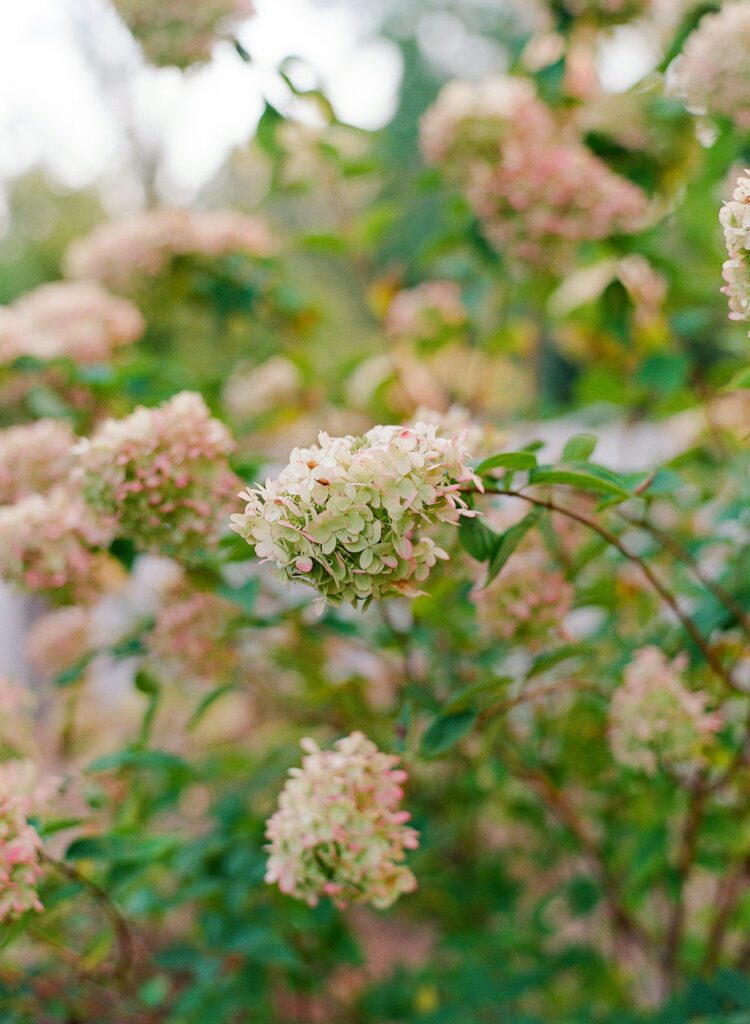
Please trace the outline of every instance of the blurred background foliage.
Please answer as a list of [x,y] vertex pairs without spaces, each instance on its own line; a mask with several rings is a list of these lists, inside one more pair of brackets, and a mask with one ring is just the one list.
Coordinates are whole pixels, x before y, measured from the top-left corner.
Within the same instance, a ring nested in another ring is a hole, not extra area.
[[[658,973],[670,900],[682,885],[674,859],[675,831],[689,795],[668,771],[647,779],[615,764],[607,744],[607,702],[633,649],[653,642],[673,656],[686,646],[678,627],[661,619],[655,600],[602,545],[548,517],[540,550],[575,589],[574,608],[595,613],[584,637],[490,636],[478,627],[462,554],[431,576],[428,596],[355,615],[337,609],[314,619],[304,596],[287,597],[238,555],[235,575],[218,582],[211,564],[191,581],[233,601],[242,668],[187,686],[184,667],[159,679],[141,665],[123,693],[92,693],[86,658],[47,682],[59,733],[46,743],[82,771],[90,824],[67,845],[65,859],[97,882],[133,924],[132,966],[118,976],[123,953],[107,907],[79,878],[49,871],[43,918],[1,928],[0,1017],[1,1024],[310,1022],[460,1024],[750,1023],[750,900],[738,899],[721,957],[706,949],[714,883],[744,860],[747,837],[746,768],[707,813],[698,858],[700,872],[672,985]],[[361,1],[371,32],[399,50],[403,70],[393,115],[377,130],[344,123],[303,61],[291,53],[276,69],[255,132],[190,199],[196,208],[233,207],[263,214],[278,244],[269,257],[180,258],[132,291],[147,323],[145,338],[110,365],[42,367],[31,361],[2,376],[4,426],[45,416],[67,419],[84,434],[104,411],[118,415],[186,389],[198,389],[239,438],[235,469],[250,482],[281,462],[292,445],[312,442],[320,428],[340,435],[457,404],[500,437],[544,435],[558,453],[564,438],[584,428],[615,429],[617,469],[650,468],[676,433],[680,439],[654,491],[657,519],[696,556],[733,546],[721,522],[746,520],[748,465],[732,412],[728,429],[719,392],[746,363],[745,332],[727,319],[718,210],[750,154],[750,137],[723,123],[696,119],[663,91],[663,71],[705,5],[682,4],[633,29],[654,60],[627,89],[581,97],[570,87],[571,52],[605,53],[621,28],[572,14],[565,3]],[[489,244],[461,191],[420,156],[418,122],[447,79],[509,70],[531,76],[548,105],[583,128],[590,149],[653,197],[662,214],[651,229],[584,244],[575,263],[558,272],[520,270]],[[355,728],[403,754],[411,776],[408,801],[423,842],[412,860],[421,888],[387,915],[297,904],[264,884],[263,828],[301,736],[311,731],[328,741]],[[6,230],[0,241],[2,303],[60,275],[70,242],[122,208],[98,181],[74,190],[38,167],[6,183]],[[397,292],[435,278],[457,281],[469,321],[436,337],[397,339],[387,331],[387,311]],[[424,729],[463,688],[479,687],[479,714],[527,686],[571,683],[558,699],[532,701],[479,731],[460,703],[425,756]],[[552,817],[537,794],[542,771],[554,793],[567,793],[593,822],[608,868],[594,869],[569,822]],[[159,183],[157,155],[134,140],[121,170],[138,202],[152,207],[171,198]],[[738,621],[678,569],[680,591],[694,599],[694,620],[739,652]],[[654,939],[648,956],[608,928],[607,888],[612,878]],[[744,537],[722,565],[723,583],[746,608],[750,549]],[[141,658],[151,621],[109,651],[108,672]],[[721,738],[718,766],[731,763],[742,743],[740,699]],[[636,254],[661,283],[651,303],[622,269]],[[229,385],[281,356],[282,384]],[[715,685],[691,646],[691,678],[715,695]],[[654,539],[640,539],[659,566],[667,557]],[[253,21],[240,40],[253,67]],[[85,51],[100,79],[103,59],[95,47]],[[132,568],[133,551],[118,550],[123,570]]]

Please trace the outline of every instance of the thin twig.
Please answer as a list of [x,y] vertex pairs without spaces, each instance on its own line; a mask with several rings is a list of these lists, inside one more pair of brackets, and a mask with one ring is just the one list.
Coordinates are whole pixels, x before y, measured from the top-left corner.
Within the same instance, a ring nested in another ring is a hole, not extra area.
[[652,938],[639,922],[623,905],[617,876],[612,872],[586,822],[564,793],[540,770],[515,764],[511,769],[517,776],[527,782],[551,813],[572,833],[600,880],[610,920],[615,931],[648,950],[653,950]]
[[698,648],[715,675],[721,679],[728,688],[735,692],[746,694],[735,682],[730,672],[722,663],[716,652],[704,638],[691,618],[684,612],[675,596],[666,586],[645,560],[625,546],[620,538],[596,520],[584,513],[559,505],[552,501],[515,490],[498,490],[491,493],[517,498],[535,506],[559,513],[586,526],[638,567],[664,603],[673,613]]
[[743,893],[750,874],[750,855],[746,855],[732,872],[720,878],[715,902],[716,910],[709,930],[703,966],[707,972],[714,971],[720,958],[730,921],[739,900]]
[[678,957],[686,919],[685,889],[695,857],[699,833],[705,810],[708,795],[705,779],[701,778],[693,788],[683,828],[676,868],[678,891],[667,928],[662,961],[665,974],[670,986],[674,985],[678,964]]
[[734,596],[721,585],[706,574],[699,562],[682,544],[669,534],[652,523],[644,517],[632,518],[619,511],[619,513],[627,522],[648,532],[668,551],[677,559],[689,567],[698,581],[708,589],[719,602],[734,616],[743,632],[750,638],[750,617]]
[[585,690],[596,691],[596,686],[590,683],[567,678],[562,680],[557,680],[551,683],[538,686],[532,689],[525,689],[515,697],[505,699],[486,709],[479,715],[478,722],[482,724],[498,715],[504,714],[522,704],[544,698],[552,694],[574,692],[578,693]]
[[102,909],[112,925],[118,948],[118,955],[112,974],[113,979],[123,982],[127,981],[131,973],[134,960],[134,942],[128,923],[105,891],[95,882],[84,875],[67,863],[42,852],[42,860],[70,880],[82,886]]

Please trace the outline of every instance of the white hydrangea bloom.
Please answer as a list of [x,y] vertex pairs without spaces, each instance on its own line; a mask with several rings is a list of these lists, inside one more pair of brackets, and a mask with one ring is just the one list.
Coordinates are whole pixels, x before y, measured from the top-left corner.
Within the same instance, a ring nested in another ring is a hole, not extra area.
[[462,483],[480,484],[466,464],[468,456],[462,437],[442,438],[435,424],[416,423],[413,427],[377,426],[361,437],[332,438],[321,432],[318,445],[306,449],[294,448],[288,465],[277,478],[240,494],[247,503],[245,513],[233,515],[233,529],[255,546],[257,556],[275,562],[284,577],[313,586],[330,603],[357,603],[394,595],[415,596],[436,560],[448,557],[430,536],[438,522],[457,524],[460,515],[472,515],[460,493]]

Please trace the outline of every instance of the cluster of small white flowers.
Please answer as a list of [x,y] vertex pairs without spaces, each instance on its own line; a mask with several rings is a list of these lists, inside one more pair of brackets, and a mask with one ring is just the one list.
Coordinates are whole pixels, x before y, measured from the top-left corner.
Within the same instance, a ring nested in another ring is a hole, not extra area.
[[236,23],[251,16],[255,12],[251,0],[161,0],[157,3],[152,0],[113,0],[123,20],[141,45],[147,60],[156,65],[171,65],[183,68],[192,64],[207,62],[216,39],[229,34]]
[[279,809],[268,822],[266,835],[270,842],[266,882],[278,884],[281,891],[314,905],[326,894],[341,908],[350,903],[370,903],[379,908],[389,907],[400,895],[416,889],[415,875],[404,865],[405,851],[418,847],[418,833],[406,825],[411,815],[399,807],[408,773],[396,767],[400,758],[383,753],[359,731],[336,742],[333,750],[323,751],[309,738],[300,744],[306,752],[301,768],[293,768],[279,800]]
[[88,235],[72,243],[64,257],[67,276],[97,281],[117,291],[130,291],[146,280],[157,276],[167,269],[172,260],[178,257],[197,256],[215,258],[232,253],[243,253],[256,258],[266,258],[273,254],[275,248],[268,226],[261,218],[232,210],[200,211],[164,208],[126,217],[99,225]]
[[613,696],[610,707],[609,736],[613,756],[621,764],[652,775],[660,764],[683,770],[705,764],[707,740],[722,727],[723,721],[720,713],[707,711],[708,696],[700,691],[689,691],[680,678],[686,663],[683,657],[670,662],[658,648],[652,646],[639,649],[625,671],[624,680]]
[[395,295],[388,308],[385,319],[385,327],[388,334],[393,340],[428,341],[452,340],[467,325],[468,312],[462,301],[460,286],[455,282],[448,280],[431,280],[422,282],[413,288],[402,290]]
[[144,318],[131,302],[110,294],[93,282],[53,282],[39,287],[25,294],[0,312],[0,362],[9,362],[21,356],[29,356],[39,360],[69,359],[81,364],[109,361],[115,351],[138,340],[144,332]]
[[683,100],[690,111],[696,114],[707,114],[730,118],[741,129],[750,128],[750,5],[744,0],[733,0],[724,3],[717,12],[705,14],[688,37],[681,53],[669,67],[667,77],[668,89],[671,94]]
[[67,422],[59,419],[41,419],[31,424],[13,427],[0,431],[0,505],[9,504],[32,493],[44,493],[53,486],[65,480],[72,464],[72,451],[76,436]]
[[723,229],[728,258],[723,265],[723,276],[726,283],[722,291],[728,298],[731,320],[750,320],[750,177],[740,176],[733,191],[732,200],[724,204],[720,212],[720,219]]
[[157,408],[139,407],[125,419],[104,421],[90,439],[83,439],[76,448],[77,464],[75,471],[84,498],[96,512],[112,519],[119,534],[132,539],[139,549],[188,556],[201,547],[214,545],[220,536],[224,518],[228,515],[230,498],[238,483],[226,460],[235,445],[225,426],[213,417],[199,393],[181,392]]
[[310,586],[330,602],[368,602],[373,598],[418,594],[415,584],[425,580],[436,560],[448,557],[429,535],[439,522],[455,524],[461,515],[471,514],[460,494],[462,483],[480,484],[466,464],[468,456],[463,437],[441,438],[436,424],[417,423],[413,427],[377,426],[361,437],[332,438],[321,432],[318,446],[293,450],[289,464],[278,477],[239,495],[247,502],[245,513],[232,516],[232,528],[255,546],[257,556],[275,562],[284,577]]

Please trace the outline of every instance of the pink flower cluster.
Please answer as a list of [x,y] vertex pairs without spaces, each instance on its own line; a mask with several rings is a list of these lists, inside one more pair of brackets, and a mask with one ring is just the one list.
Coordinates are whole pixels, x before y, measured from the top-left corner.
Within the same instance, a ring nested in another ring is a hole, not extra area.
[[65,269],[69,277],[98,281],[118,292],[126,292],[164,272],[175,258],[189,256],[214,258],[233,253],[243,253],[256,258],[266,258],[274,253],[273,239],[263,219],[232,210],[200,211],[166,208],[153,210],[105,223],[97,227],[87,236],[72,243],[65,256]]
[[563,132],[527,80],[504,77],[477,83],[448,83],[424,118],[421,129],[423,150],[429,161],[444,164],[458,181],[490,242],[516,260],[538,266],[560,266],[580,242],[605,238],[612,233],[631,233],[645,226],[649,210],[647,198],[639,188],[613,172],[585,146],[580,137],[571,130]]
[[0,431],[0,505],[9,504],[32,493],[43,493],[66,479],[72,464],[72,450],[76,437],[67,422],[59,419],[41,419],[31,424],[19,426]]
[[224,425],[212,417],[201,395],[183,391],[157,408],[139,407],[123,420],[106,419],[89,439],[82,440],[76,448],[77,462],[75,476],[80,482],[83,496],[94,511],[114,520],[116,532],[133,540],[139,549],[189,557],[205,546],[213,546],[218,540],[238,483],[226,460],[235,445]]
[[281,891],[315,906],[321,896],[329,896],[340,908],[352,903],[370,903],[379,908],[389,907],[400,895],[416,889],[416,878],[403,862],[407,851],[418,846],[418,833],[406,825],[410,818],[409,812],[400,809],[407,772],[397,768],[398,757],[384,754],[359,731],[337,741],[332,750],[322,752],[310,738],[300,744],[306,752],[301,768],[293,768],[279,800],[279,808],[267,824],[269,859],[265,881],[278,884]]
[[728,257],[723,266],[723,276],[726,283],[722,291],[728,298],[730,313],[730,319],[746,321],[750,320],[750,177],[740,176],[737,181],[731,201],[725,203],[720,212],[720,220],[723,228]]
[[183,68],[196,63],[205,63],[210,57],[212,48],[217,38],[230,33],[235,23],[252,15],[255,11],[251,0],[161,0],[157,3],[152,0],[115,0],[115,5],[123,20],[141,45],[147,59],[155,65],[172,65]]
[[729,118],[741,129],[750,129],[750,5],[744,0],[731,0],[722,4],[718,11],[705,14],[688,37],[679,56],[671,64],[667,74],[668,91],[683,101],[691,112]]
[[522,137],[527,144],[554,134],[555,126],[551,111],[538,97],[530,79],[512,76],[495,76],[477,81],[452,80],[443,87],[434,103],[423,116],[420,125],[420,142],[425,157],[432,164],[445,165],[461,177],[476,160],[496,161],[500,149],[513,137]]
[[9,362],[21,356],[29,356],[40,360],[67,359],[82,364],[108,361],[117,349],[137,341],[143,333],[144,321],[138,309],[126,299],[109,294],[93,282],[54,282],[39,287],[21,297],[0,312],[0,363]]
[[26,644],[26,653],[30,663],[40,674],[47,678],[56,676],[70,668],[78,662],[89,652],[91,643],[90,628],[90,610],[74,604],[47,612],[37,619],[29,629]]
[[149,657],[159,665],[167,667],[171,674],[206,680],[225,678],[230,674],[236,662],[236,651],[228,634],[230,624],[237,611],[230,603],[213,593],[201,591],[191,591],[180,581],[164,595],[164,605],[157,613],[154,626],[146,641]]
[[48,592],[58,597],[88,598],[96,594],[101,586],[100,572],[102,556],[96,550],[108,546],[113,536],[109,523],[93,515],[81,497],[62,487],[55,487],[47,495],[31,494],[12,505],[0,507],[0,577],[19,588],[33,592]]
[[460,288],[457,283],[449,280],[431,280],[422,282],[414,288],[402,290],[395,295],[388,308],[385,320],[386,331],[392,339],[420,342],[430,342],[454,339],[467,324],[468,312],[462,301]]
[[638,187],[614,173],[581,143],[563,142],[525,149],[515,138],[506,144],[498,162],[493,164],[475,163],[469,171],[465,184],[467,198],[482,224],[483,231],[496,248],[506,251],[518,261],[538,266],[562,266],[572,247],[584,241],[602,239],[613,233],[626,233],[639,230],[645,223],[647,208],[645,196]]
[[41,860],[42,843],[39,834],[27,821],[34,808],[35,796],[30,769],[34,768],[24,762],[10,761],[0,764],[0,923],[9,920],[14,920],[30,910],[40,912],[44,909],[38,895],[38,885],[43,875]]
[[573,607],[574,589],[559,570],[550,567],[548,558],[541,543],[526,543],[509,560],[496,578],[487,585],[478,585],[471,593],[470,597],[475,606],[480,630],[484,638],[511,643],[536,651],[563,635],[563,622]]
[[670,662],[659,648],[651,646],[639,649],[625,671],[624,680],[613,696],[610,707],[609,736],[613,755],[620,764],[652,775],[660,764],[677,769],[699,767],[705,763],[707,742],[723,725],[721,713],[707,711],[708,696],[700,691],[689,691],[680,678],[687,662],[683,657]]

